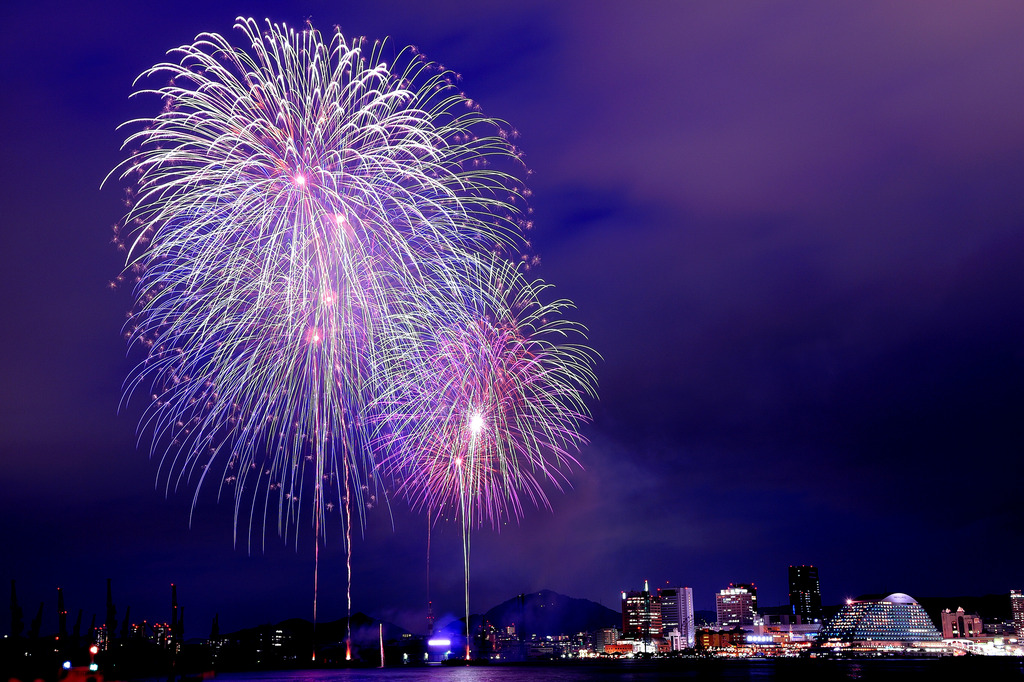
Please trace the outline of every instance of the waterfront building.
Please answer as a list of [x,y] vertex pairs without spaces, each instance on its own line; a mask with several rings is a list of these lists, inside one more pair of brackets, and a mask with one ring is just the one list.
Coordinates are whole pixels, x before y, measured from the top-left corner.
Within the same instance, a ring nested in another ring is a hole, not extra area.
[[1011,606],[1013,621],[1018,638],[1024,638],[1024,591],[1018,590],[1011,590],[1010,593]]
[[706,628],[699,630],[696,634],[696,643],[698,648],[706,650],[713,650],[731,648],[737,647],[743,644],[747,635],[741,628],[737,627],[729,630],[713,630]]
[[772,635],[777,642],[800,643],[809,643],[814,641],[822,626],[821,620],[806,621],[802,616],[782,613],[784,614],[767,614],[759,617],[753,630],[753,634],[760,635]]
[[644,645],[643,651],[654,651],[662,634],[662,623],[661,602],[657,595],[652,594],[649,589],[648,581],[645,580],[643,591],[622,592],[622,617],[623,621],[622,636],[623,640],[634,640]]
[[674,627],[667,631],[663,631],[663,637],[670,651],[681,651],[687,648],[687,643],[677,628]]
[[851,653],[882,650],[917,649],[941,646],[942,636],[923,609],[911,596],[901,593],[894,593],[879,599],[864,598],[849,601],[821,629],[818,640],[819,647],[839,652],[846,650]]
[[789,592],[789,597],[792,613],[801,617],[806,621],[822,618],[822,609],[820,587],[817,567],[810,565],[803,565],[795,566],[791,565],[788,572]]
[[717,593],[716,598],[716,608],[718,628],[728,629],[740,626],[749,626],[754,624],[754,618],[757,607],[756,587],[752,584],[740,584],[733,584]]
[[[674,642],[673,649],[693,648],[695,644],[695,636],[692,589],[688,587],[672,587],[659,590],[661,605],[662,635]],[[677,632],[676,638],[669,638],[673,631]]]
[[1004,621],[991,621],[983,623],[983,634],[1000,637],[1010,637],[1016,635],[1016,630],[1012,619]]
[[594,653],[602,653],[606,652],[606,646],[614,644],[619,640],[619,631],[614,628],[604,628],[594,632],[592,636],[592,649]]
[[976,614],[966,614],[961,606],[955,613],[946,608],[941,614],[941,621],[943,638],[947,639],[958,638],[973,638],[980,637],[983,633],[983,626],[980,617]]
[[634,643],[625,640],[623,641],[605,645],[604,653],[617,656],[628,656],[634,654]]

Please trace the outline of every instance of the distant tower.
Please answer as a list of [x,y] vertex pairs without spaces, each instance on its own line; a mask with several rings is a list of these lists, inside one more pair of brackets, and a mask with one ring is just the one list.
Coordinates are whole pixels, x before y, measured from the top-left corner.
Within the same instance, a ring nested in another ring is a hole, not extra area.
[[661,603],[659,598],[650,592],[648,583],[645,579],[644,589],[640,592],[632,591],[622,593],[623,638],[641,641],[644,645],[644,651],[651,651],[652,639],[660,639],[662,634],[662,626]]
[[819,577],[817,567],[810,565],[791,566],[789,568],[789,596],[792,613],[801,616],[806,621],[822,618],[822,610]]
[[180,626],[180,615],[176,592],[176,586],[173,582],[171,585],[171,595],[172,617],[170,627],[171,650],[176,652],[179,645],[178,635]]
[[1013,620],[1018,638],[1024,637],[1024,591],[1018,590],[1010,590],[1010,597]]
[[58,587],[57,590],[57,605],[58,627],[58,637],[63,641],[68,637],[67,622],[67,611],[65,607],[64,597],[62,588]]
[[661,602],[662,633],[667,639],[673,630],[677,630],[680,636],[682,648],[693,648],[695,644],[695,634],[692,589],[688,587],[672,587],[659,590]]
[[717,621],[719,626],[725,628],[733,628],[738,626],[753,625],[757,604],[756,587],[752,584],[733,584],[717,593],[716,600]]

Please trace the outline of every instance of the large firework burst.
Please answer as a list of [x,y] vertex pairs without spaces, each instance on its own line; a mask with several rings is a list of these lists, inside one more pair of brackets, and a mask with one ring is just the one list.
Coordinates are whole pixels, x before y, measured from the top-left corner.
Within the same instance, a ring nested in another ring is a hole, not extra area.
[[[262,34],[251,18],[236,23],[249,46],[239,49],[217,34],[206,34],[169,54],[177,60],[157,65],[140,76],[166,79],[159,88],[138,90],[163,98],[163,110],[126,139],[134,154],[116,171],[136,185],[122,235],[136,279],[137,301],[126,336],[147,350],[129,385],[153,397],[143,421],[170,487],[215,476],[219,486],[233,485],[237,524],[248,516],[250,544],[255,528],[264,529],[275,502],[278,531],[286,534],[304,508],[323,514],[324,489],[344,478],[356,495],[370,472],[358,416],[364,404],[370,358],[389,343],[389,329],[379,322],[424,314],[423,296],[431,291],[461,289],[460,269],[447,266],[516,243],[517,180],[490,165],[495,158],[514,159],[515,153],[500,122],[485,117],[454,85],[454,76],[407,48],[387,63],[384,43],[349,42],[337,31],[327,44],[317,30],[296,31],[270,23]],[[346,501],[340,485],[332,485],[337,501]],[[310,464],[317,470],[313,480],[303,472]]]
[[376,442],[384,451],[379,467],[413,507],[439,515],[454,514],[473,527],[521,518],[524,499],[537,506],[547,506],[545,483],[560,488],[583,440],[578,430],[589,414],[584,398],[596,396],[592,351],[583,344],[583,328],[560,317],[572,304],[565,300],[541,301],[550,285],[525,279],[514,265],[500,262],[490,265],[480,279],[479,296],[464,308],[448,307],[459,314],[437,327],[437,316],[428,313],[413,336],[415,342],[393,347],[403,354],[393,360],[386,385],[379,385],[374,393],[379,410],[375,420],[381,424]]

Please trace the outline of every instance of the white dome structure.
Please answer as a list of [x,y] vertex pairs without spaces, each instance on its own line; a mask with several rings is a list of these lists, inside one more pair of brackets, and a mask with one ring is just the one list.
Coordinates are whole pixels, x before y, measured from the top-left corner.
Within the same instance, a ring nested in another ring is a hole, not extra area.
[[942,636],[918,602],[905,593],[894,593],[880,599],[869,599],[851,600],[833,617],[825,624],[818,636],[818,645],[823,648],[840,647],[896,648],[901,647],[912,647],[941,642]]

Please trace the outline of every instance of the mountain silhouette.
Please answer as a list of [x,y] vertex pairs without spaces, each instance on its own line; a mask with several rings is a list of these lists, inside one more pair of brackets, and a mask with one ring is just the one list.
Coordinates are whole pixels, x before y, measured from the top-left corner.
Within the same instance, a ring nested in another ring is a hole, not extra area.
[[514,624],[517,633],[526,636],[535,635],[542,636],[588,632],[604,628],[621,628],[622,619],[621,614],[593,601],[569,597],[550,590],[535,592],[516,596],[488,610],[482,617],[484,622],[500,629]]

